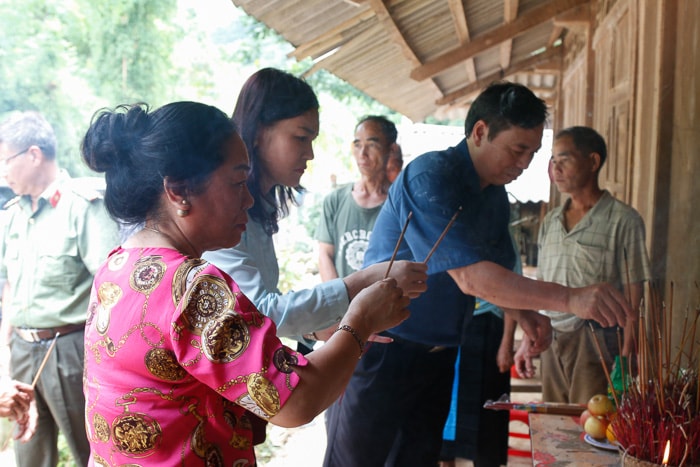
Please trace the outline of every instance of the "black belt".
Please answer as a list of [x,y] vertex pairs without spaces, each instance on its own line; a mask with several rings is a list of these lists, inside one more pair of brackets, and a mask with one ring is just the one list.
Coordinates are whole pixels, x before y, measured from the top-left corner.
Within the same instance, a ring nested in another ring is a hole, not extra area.
[[85,328],[85,323],[80,323],[78,324],[71,324],[50,328],[37,329],[35,328],[14,328],[14,332],[22,339],[28,342],[35,343],[54,338],[59,333],[62,335],[68,334],[82,330]]

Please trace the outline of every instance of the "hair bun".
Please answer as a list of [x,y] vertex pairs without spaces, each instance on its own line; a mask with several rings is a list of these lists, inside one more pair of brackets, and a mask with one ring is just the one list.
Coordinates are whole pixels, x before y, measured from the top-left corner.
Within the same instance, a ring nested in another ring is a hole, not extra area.
[[112,110],[108,109],[102,109],[95,114],[91,125],[82,142],[82,155],[87,165],[94,171],[107,173],[116,167],[131,167],[135,166],[132,156],[143,135],[148,129],[149,116],[147,112],[148,108],[145,104],[136,104],[132,105],[122,105]]

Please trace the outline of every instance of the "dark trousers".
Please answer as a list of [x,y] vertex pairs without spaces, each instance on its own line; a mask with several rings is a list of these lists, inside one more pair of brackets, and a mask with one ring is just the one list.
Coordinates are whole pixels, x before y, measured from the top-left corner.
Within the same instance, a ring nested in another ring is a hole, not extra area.
[[[80,331],[60,336],[45,366],[35,389],[35,395],[39,417],[37,431],[30,441],[26,443],[15,442],[14,447],[17,467],[55,467],[58,462],[57,439],[59,430],[64,434],[77,465],[87,465],[90,451],[85,428],[85,402],[82,383],[84,359],[84,332]],[[11,344],[11,356],[12,378],[31,384],[51,343],[50,340],[33,343],[27,342],[13,334]]]
[[392,466],[433,467],[437,464],[442,440],[442,432],[450,401],[456,348],[445,348],[430,352],[431,347],[394,338],[395,342],[388,344],[372,344],[360,361],[343,395],[328,409],[326,418],[328,441],[324,463],[325,467],[371,467]]
[[503,335],[503,320],[491,313],[484,313],[473,317],[467,328],[464,343],[460,348],[459,371],[459,381],[456,404],[456,416],[455,439],[443,442],[441,458],[447,460],[463,458],[472,460],[475,467],[495,467],[507,464],[509,412],[484,409],[483,405],[488,399],[495,400],[505,394],[510,394],[510,372],[501,373],[497,365],[497,355]]

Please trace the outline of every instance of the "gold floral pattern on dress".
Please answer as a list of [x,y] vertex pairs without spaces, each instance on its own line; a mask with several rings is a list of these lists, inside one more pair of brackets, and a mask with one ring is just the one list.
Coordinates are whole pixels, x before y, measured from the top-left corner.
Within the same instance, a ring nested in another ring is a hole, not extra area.
[[209,445],[206,452],[204,460],[204,465],[207,467],[224,467],[224,460],[220,450],[217,446],[213,445]]
[[[304,359],[292,351],[276,352],[282,345],[272,337],[275,329],[244,295],[230,278],[207,262],[174,254],[171,249],[131,249],[120,271],[112,272],[105,265],[96,276],[89,307],[92,323],[86,331],[86,371],[85,376],[86,407],[91,447],[96,465],[114,467],[176,464],[249,467],[255,466],[253,444],[260,433],[258,417],[266,419],[279,411],[279,400],[285,399],[298,380],[296,372],[282,373],[293,367],[295,355],[301,363]],[[106,308],[116,299],[108,329],[103,335],[96,329],[98,306]],[[109,289],[100,297],[100,285],[106,282],[117,284],[123,293],[120,299]],[[206,384],[194,386],[194,374]],[[255,344],[257,338],[266,343],[261,349]],[[248,352],[254,352],[254,358],[244,358]],[[172,463],[172,455],[179,457]]]
[[129,257],[128,251],[122,250],[121,252],[113,254],[109,259],[107,264],[109,271],[117,271],[121,269],[127,261]]
[[186,370],[180,366],[173,351],[168,349],[160,348],[151,348],[146,354],[144,358],[146,367],[151,374],[158,378],[169,381],[176,381],[184,379],[187,375]]
[[95,301],[91,301],[88,306],[87,314],[86,319],[86,327],[92,326],[91,325],[93,320],[96,314],[97,306],[98,308],[98,303]]
[[172,288],[172,295],[173,303],[175,306],[179,303],[194,275],[208,263],[206,261],[200,258],[189,258],[179,265],[173,277]]
[[238,423],[238,425],[241,429],[249,432],[253,429],[251,421],[249,417],[245,411],[240,417]]
[[142,413],[136,413],[126,412],[114,419],[112,426],[112,435],[115,446],[122,454],[128,457],[146,457],[157,449],[162,439],[162,430],[158,422],[147,415]]
[[110,465],[105,459],[93,452],[92,454],[93,458],[93,462],[95,466],[102,467],[111,467]]
[[234,432],[230,441],[229,440],[229,444],[236,449],[241,450],[248,450],[251,446],[251,442],[249,438],[238,433]]
[[182,300],[183,311],[182,316],[188,327],[191,332],[196,335],[201,335],[202,331],[209,321],[233,309],[234,297],[227,285],[222,278],[209,275],[201,275],[195,279],[192,285],[187,291]]
[[99,287],[97,292],[100,302],[102,306],[108,309],[113,308],[118,302],[122,298],[123,292],[120,287],[116,284],[111,282],[103,282]]
[[110,357],[114,357],[116,353],[116,347],[112,339],[108,336],[106,336],[104,340],[104,347],[106,352]]
[[276,387],[267,379],[263,376],[257,373],[252,373],[247,379],[246,384],[248,392],[244,394],[238,399],[237,403],[247,409],[254,414],[266,420],[270,417],[278,413],[280,408],[280,401],[279,394]]
[[150,294],[158,285],[161,281],[166,271],[166,266],[160,256],[147,256],[137,261],[134,266],[130,279],[130,285],[132,289],[145,295]]
[[105,442],[109,441],[110,435],[110,430],[109,425],[105,417],[98,413],[94,413],[92,422],[95,435],[100,441]]
[[228,363],[236,359],[243,353],[250,343],[250,333],[248,327],[241,316],[231,311],[218,316],[206,323],[202,332],[202,349],[206,357],[213,362],[224,363]]
[[96,328],[99,333],[103,334],[108,330],[111,317],[111,310],[119,301],[123,295],[123,291],[117,284],[110,282],[105,282],[99,285],[97,292],[98,300],[98,304],[96,312]]
[[246,316],[247,325],[259,328],[265,323],[266,318],[244,294],[239,292],[233,293],[240,313]]
[[206,455],[206,451],[209,443],[206,440],[205,431],[203,422],[198,423],[193,432],[191,438],[191,447],[193,451],[200,457],[204,458]]
[[290,353],[289,349],[285,347],[279,347],[275,352],[273,356],[273,363],[277,370],[283,373],[287,374],[291,374],[293,370],[292,367],[298,366],[298,357]]
[[250,436],[245,436],[239,432],[242,431],[249,434],[252,430],[252,426],[248,417],[243,414],[239,420],[231,410],[224,409],[223,416],[226,423],[229,426],[233,429],[237,428],[237,430],[232,430],[232,435],[228,445],[240,450],[246,450],[251,448],[252,444]]

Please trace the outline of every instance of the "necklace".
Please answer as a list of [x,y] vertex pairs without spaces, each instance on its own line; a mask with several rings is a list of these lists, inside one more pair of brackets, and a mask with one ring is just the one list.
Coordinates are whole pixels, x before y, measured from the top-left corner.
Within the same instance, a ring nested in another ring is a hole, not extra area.
[[[147,230],[156,233],[165,238],[170,247],[178,251],[184,255],[193,256],[193,252],[197,251],[192,245],[186,237],[184,240],[191,250],[191,253],[187,253],[182,250],[175,242],[171,236],[167,234],[160,231],[157,227],[152,227],[144,224],[143,230]],[[194,253],[194,257],[198,256],[198,254]]]
[[148,226],[144,226],[143,228],[144,230],[148,230],[159,234],[162,235],[164,235],[161,231],[156,228]]

